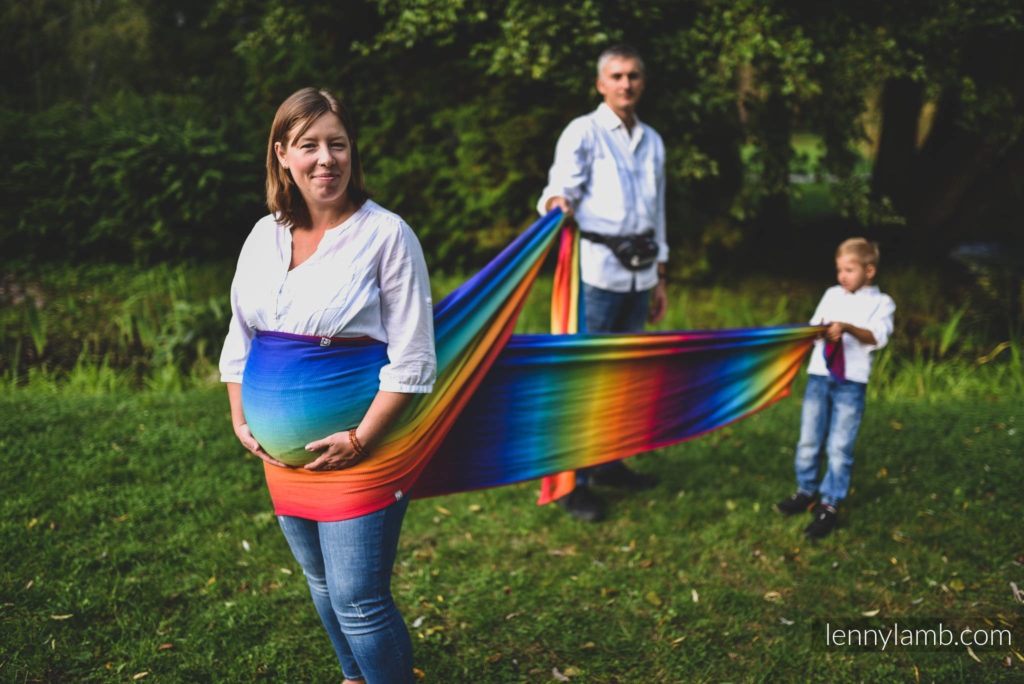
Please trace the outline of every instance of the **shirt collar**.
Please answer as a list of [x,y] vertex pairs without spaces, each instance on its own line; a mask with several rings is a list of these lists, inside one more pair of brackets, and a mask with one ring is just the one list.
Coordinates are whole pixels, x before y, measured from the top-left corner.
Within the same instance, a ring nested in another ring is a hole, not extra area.
[[640,143],[644,136],[643,127],[638,117],[634,114],[634,125],[631,130],[626,128],[626,126],[618,116],[606,103],[603,102],[598,105],[595,115],[598,122],[601,126],[610,131],[621,130],[622,134],[628,140],[629,150],[634,151]]
[[[605,103],[601,102],[598,106],[596,112],[597,121],[602,124],[607,129],[612,130],[618,127],[625,129],[625,125],[615,112]],[[639,118],[634,114],[634,129],[641,128]]]

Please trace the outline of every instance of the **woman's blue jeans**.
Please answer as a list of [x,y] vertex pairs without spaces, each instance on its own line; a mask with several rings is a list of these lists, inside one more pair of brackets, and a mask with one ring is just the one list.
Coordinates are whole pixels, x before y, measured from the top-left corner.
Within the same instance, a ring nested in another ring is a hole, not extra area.
[[[798,490],[809,495],[820,492],[822,503],[835,506],[847,496],[853,461],[853,447],[864,410],[866,384],[852,381],[839,381],[831,376],[810,375],[803,399],[800,438],[796,449],[795,466]],[[825,472],[818,483],[823,450],[827,457]]]
[[289,516],[278,516],[279,522],[293,554],[306,576],[315,606],[339,659],[345,677],[352,680],[366,679],[367,684],[410,683],[414,681],[411,642],[408,630],[391,596],[390,581],[402,522],[409,500],[407,496],[382,510],[353,519],[331,522],[320,522]]

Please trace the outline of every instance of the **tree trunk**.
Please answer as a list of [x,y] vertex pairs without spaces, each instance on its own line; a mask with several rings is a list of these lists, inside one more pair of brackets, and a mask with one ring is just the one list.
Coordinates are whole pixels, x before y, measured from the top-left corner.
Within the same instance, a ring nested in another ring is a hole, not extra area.
[[792,231],[788,190],[790,165],[792,156],[791,139],[792,131],[791,110],[785,98],[779,94],[771,94],[760,115],[760,125],[765,157],[762,182],[766,193],[761,201],[759,211],[760,224],[759,241],[763,246],[788,244],[792,238]]
[[881,100],[882,118],[878,153],[873,167],[871,188],[872,198],[878,200],[888,196],[897,210],[904,214],[909,208],[913,165],[917,148],[918,124],[922,105],[923,91],[922,85],[907,78],[890,79],[884,86]]

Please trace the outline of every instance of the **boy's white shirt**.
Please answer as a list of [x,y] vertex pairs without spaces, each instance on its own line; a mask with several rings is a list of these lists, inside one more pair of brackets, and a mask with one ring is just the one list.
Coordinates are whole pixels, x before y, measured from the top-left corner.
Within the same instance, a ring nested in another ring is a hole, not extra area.
[[[811,319],[812,324],[843,322],[872,331],[876,341],[874,345],[864,344],[848,333],[843,334],[845,369],[846,380],[867,383],[871,372],[873,352],[885,346],[893,330],[895,304],[891,297],[883,293],[875,285],[865,285],[851,293],[838,284],[825,291]],[[824,349],[824,339],[818,339],[815,344],[808,367],[808,374],[828,376]]]

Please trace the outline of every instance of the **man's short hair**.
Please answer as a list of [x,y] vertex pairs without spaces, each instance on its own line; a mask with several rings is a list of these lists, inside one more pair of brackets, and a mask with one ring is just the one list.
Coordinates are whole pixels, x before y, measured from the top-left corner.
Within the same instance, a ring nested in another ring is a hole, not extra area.
[[638,63],[643,76],[645,73],[645,66],[643,60],[637,51],[628,45],[618,44],[607,48],[600,54],[597,63],[597,77],[601,79],[603,69],[606,63],[613,58],[628,59],[635,59]]
[[835,258],[847,255],[851,255],[863,266],[871,265],[877,269],[880,257],[880,253],[878,243],[870,241],[862,237],[855,237],[846,240],[840,244],[836,251]]

